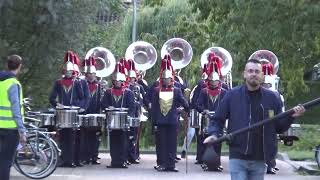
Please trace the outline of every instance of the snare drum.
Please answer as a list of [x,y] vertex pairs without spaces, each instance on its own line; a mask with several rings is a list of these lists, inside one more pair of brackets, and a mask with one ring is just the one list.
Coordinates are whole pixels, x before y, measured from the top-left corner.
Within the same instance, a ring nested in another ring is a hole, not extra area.
[[140,118],[136,117],[128,117],[129,128],[130,127],[140,127]]
[[88,124],[88,119],[87,115],[77,115],[77,121],[79,124],[79,126],[83,127],[87,127],[89,123]]
[[79,123],[77,118],[78,112],[78,110],[68,109],[56,109],[55,116],[56,114],[56,119],[57,127],[62,128],[75,128],[79,127]]
[[110,108],[112,109],[107,108],[106,111],[106,124],[108,129],[115,130],[124,129],[128,128],[128,123],[127,119],[128,109],[126,108]]
[[88,114],[86,115],[87,117],[88,122],[87,127],[101,127],[103,124],[104,120],[106,116],[107,115],[101,114]]
[[198,110],[192,109],[190,113],[191,117],[190,127],[195,128],[199,128],[200,126],[200,122],[202,115],[202,114],[197,111]]
[[55,118],[55,114],[50,114],[42,113],[37,115],[40,120],[41,120],[40,125],[41,126],[55,126],[56,124]]

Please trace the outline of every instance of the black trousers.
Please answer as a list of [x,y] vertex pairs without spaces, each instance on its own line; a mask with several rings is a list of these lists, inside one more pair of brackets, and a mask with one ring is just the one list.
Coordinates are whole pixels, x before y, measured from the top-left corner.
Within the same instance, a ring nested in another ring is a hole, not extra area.
[[138,127],[130,127],[130,131],[128,133],[128,160],[130,161],[138,159],[137,145],[138,131]]
[[155,128],[154,129],[155,144],[156,148],[155,146],[156,154],[156,163],[157,165],[161,165],[162,164],[160,156],[161,147],[160,146],[160,133],[158,127],[158,126]]
[[9,180],[10,173],[10,169],[12,165],[16,150],[17,146],[19,142],[19,134],[17,130],[14,130],[0,129],[0,179],[3,180]]
[[109,133],[110,137],[110,148],[111,162],[111,166],[116,166],[124,164],[124,163],[127,159],[127,132],[122,130],[113,130]]
[[75,163],[75,142],[76,132],[74,129],[70,128],[64,128],[59,130],[59,138],[61,149],[61,158],[64,164],[65,163],[69,163],[67,164]]
[[196,128],[195,133],[196,133],[197,143],[197,149],[196,160],[201,163],[202,163],[202,157],[205,151],[205,145],[203,143],[204,139],[209,136],[205,135],[202,133],[199,134],[199,128]]
[[159,136],[159,143],[160,149],[159,153],[160,161],[161,164],[160,165],[166,168],[175,168],[175,163],[177,144],[177,125],[160,125],[158,126]]
[[102,127],[88,127],[86,128],[85,129],[85,146],[83,147],[86,151],[85,158],[86,161],[96,161],[97,159],[99,148],[100,143],[99,136],[96,134],[100,132],[101,128]]

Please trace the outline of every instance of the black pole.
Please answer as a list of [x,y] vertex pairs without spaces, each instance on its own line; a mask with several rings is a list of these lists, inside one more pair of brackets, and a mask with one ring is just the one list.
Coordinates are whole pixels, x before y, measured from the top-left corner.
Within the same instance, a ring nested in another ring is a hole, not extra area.
[[[216,143],[220,143],[224,141],[231,140],[233,136],[246,132],[247,132],[258,127],[263,126],[263,125],[274,121],[280,119],[287,117],[293,114],[294,114],[294,112],[293,108],[286,111],[276,115],[274,117],[270,118],[264,120],[247,127],[242,129],[237,130],[224,136],[223,136],[212,142],[212,144]],[[316,98],[316,99],[309,101],[301,105],[306,109],[308,109],[317,105],[320,104],[320,98]]]

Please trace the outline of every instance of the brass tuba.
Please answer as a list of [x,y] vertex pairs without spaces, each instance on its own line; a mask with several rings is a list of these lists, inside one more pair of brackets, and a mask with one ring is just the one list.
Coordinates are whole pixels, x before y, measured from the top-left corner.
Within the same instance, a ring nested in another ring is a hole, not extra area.
[[165,55],[169,54],[171,57],[171,62],[174,69],[181,69],[185,67],[191,62],[193,54],[192,48],[190,44],[185,40],[180,38],[172,38],[165,42],[161,49],[161,56],[163,59]]
[[103,47],[94,47],[88,51],[85,57],[85,60],[89,59],[90,56],[92,56],[96,58],[96,76],[101,78],[106,77],[112,74],[114,71],[116,65],[116,61],[114,55],[107,49]]
[[130,44],[126,51],[125,56],[125,57],[127,60],[131,59],[134,61],[136,70],[141,71],[145,71],[153,67],[156,62],[157,58],[157,54],[156,50],[150,43],[143,41],[137,41],[131,44]]
[[278,74],[277,73],[279,69],[279,62],[277,56],[272,52],[268,50],[257,50],[259,51],[255,51],[249,58],[250,59],[255,59],[259,60],[263,63],[270,63],[268,62],[272,63],[272,64],[274,68],[274,74]]
[[205,64],[209,63],[208,62],[208,57],[211,52],[213,52],[222,59],[222,64],[221,73],[224,78],[225,83],[227,84],[229,88],[232,88],[232,75],[231,71],[233,63],[232,57],[230,53],[225,49],[221,47],[211,47],[207,49],[206,49],[201,56],[201,68],[204,68]]

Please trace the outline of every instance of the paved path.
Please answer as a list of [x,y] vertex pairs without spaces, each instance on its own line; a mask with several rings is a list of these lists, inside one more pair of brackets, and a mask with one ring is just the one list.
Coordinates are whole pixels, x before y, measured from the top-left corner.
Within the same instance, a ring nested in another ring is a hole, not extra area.
[[[109,154],[104,154],[99,155],[103,158],[101,159],[102,165],[90,165],[79,168],[59,168],[49,177],[45,179],[50,180],[151,180],[155,179],[170,180],[191,180],[210,179],[229,180],[230,178],[228,171],[228,157],[222,157],[222,163],[225,169],[222,173],[214,172],[205,172],[201,170],[200,166],[194,164],[195,160],[195,156],[188,156],[188,172],[186,175],[185,168],[185,160],[182,160],[177,163],[177,168],[181,171],[177,173],[173,172],[157,172],[152,168],[155,164],[155,155],[151,155],[147,154],[141,156],[141,163],[137,165],[130,165],[129,169],[107,169],[106,166],[110,163],[110,159]],[[295,173],[293,168],[288,164],[283,161],[277,161],[277,165],[280,169],[277,175],[266,175],[266,180],[320,180],[320,176],[302,176]],[[12,168],[12,176],[11,180],[21,180],[28,179],[18,173]]]

